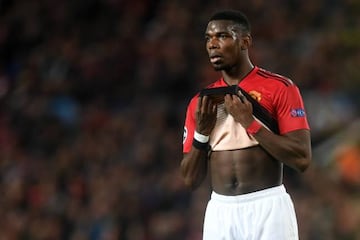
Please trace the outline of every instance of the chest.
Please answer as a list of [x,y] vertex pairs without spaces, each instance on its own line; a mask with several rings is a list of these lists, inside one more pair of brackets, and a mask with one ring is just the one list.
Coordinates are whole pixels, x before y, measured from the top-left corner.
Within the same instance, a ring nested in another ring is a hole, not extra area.
[[274,87],[268,85],[263,82],[262,82],[255,84],[251,84],[244,82],[246,83],[240,83],[240,87],[246,91],[250,96],[258,102],[265,108],[267,109],[269,113],[273,116],[275,116],[276,106],[276,97],[275,99],[276,89],[275,90]]

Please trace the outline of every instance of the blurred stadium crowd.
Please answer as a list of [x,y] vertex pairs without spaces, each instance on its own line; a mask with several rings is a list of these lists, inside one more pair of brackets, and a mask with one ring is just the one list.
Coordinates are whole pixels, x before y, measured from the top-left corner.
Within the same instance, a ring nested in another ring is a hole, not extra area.
[[207,185],[192,193],[185,188],[179,174],[179,165],[182,155],[183,122],[188,101],[198,90],[219,76],[211,68],[206,55],[203,35],[208,17],[218,8],[235,8],[243,10],[248,16],[253,26],[254,45],[250,53],[255,64],[291,78],[301,88],[312,129],[314,157],[312,167],[302,175],[285,168],[285,183],[294,200],[299,220],[300,235],[302,240],[360,239],[360,129],[359,125],[360,81],[360,2],[355,0],[273,0],[236,1],[232,0],[207,1],[177,0],[78,0],[74,1],[36,0],[0,0],[0,234],[0,240],[200,240],[204,207],[210,192]]

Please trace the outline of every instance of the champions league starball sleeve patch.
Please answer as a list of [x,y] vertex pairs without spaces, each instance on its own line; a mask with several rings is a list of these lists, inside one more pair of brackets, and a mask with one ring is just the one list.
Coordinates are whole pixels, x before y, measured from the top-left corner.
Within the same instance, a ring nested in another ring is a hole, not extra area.
[[187,128],[185,127],[184,126],[183,139],[183,144],[184,144],[187,138],[188,132]]
[[290,113],[292,117],[305,117],[305,110],[302,108],[298,108],[294,109],[291,109],[291,112]]

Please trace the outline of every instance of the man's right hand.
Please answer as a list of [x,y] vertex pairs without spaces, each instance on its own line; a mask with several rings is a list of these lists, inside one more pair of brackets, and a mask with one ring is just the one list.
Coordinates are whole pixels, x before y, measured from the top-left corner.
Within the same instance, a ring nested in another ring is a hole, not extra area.
[[215,126],[217,113],[217,104],[212,99],[207,96],[203,96],[198,98],[198,101],[196,113],[196,131],[204,135],[209,136]]

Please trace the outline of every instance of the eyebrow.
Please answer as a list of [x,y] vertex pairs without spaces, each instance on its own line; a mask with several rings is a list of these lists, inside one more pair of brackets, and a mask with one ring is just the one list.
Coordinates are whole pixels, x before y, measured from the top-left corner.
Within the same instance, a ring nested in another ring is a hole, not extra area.
[[207,36],[213,35],[217,36],[223,34],[232,35],[227,31],[221,31],[217,32],[214,32],[214,34],[210,34],[207,32],[203,35]]

